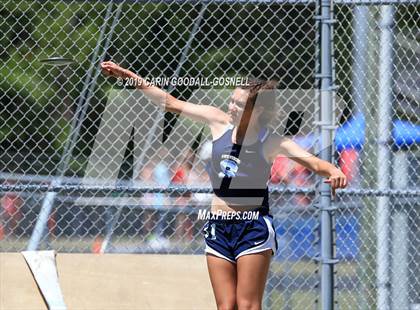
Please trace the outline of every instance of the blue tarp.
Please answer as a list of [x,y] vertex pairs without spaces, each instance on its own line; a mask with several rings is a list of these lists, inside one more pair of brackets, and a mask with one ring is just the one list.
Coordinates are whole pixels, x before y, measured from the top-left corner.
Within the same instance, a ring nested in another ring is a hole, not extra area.
[[[361,113],[352,118],[337,130],[335,138],[335,144],[338,151],[350,148],[360,150],[363,146],[365,142],[365,118]],[[420,126],[407,121],[393,120],[392,137],[395,147],[408,147],[415,143],[420,143]]]
[[405,121],[398,120],[394,122],[394,126],[392,131],[392,135],[394,139],[395,144],[399,147],[409,146],[416,143],[420,143],[420,125],[415,125],[409,122]]
[[[275,224],[279,249],[276,258],[283,260],[293,260],[310,259],[318,256],[320,244],[315,242],[318,234],[317,230],[318,226],[317,219],[311,216],[301,217],[291,216],[280,220],[275,220]],[[349,260],[356,259],[359,253],[360,242],[359,238],[360,226],[357,216],[353,214],[336,215],[336,257],[340,259],[345,259]]]

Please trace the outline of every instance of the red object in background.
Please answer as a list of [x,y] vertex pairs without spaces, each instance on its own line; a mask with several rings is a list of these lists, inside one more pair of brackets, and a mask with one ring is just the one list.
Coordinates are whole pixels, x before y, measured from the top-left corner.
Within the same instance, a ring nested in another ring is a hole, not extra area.
[[288,157],[278,156],[274,161],[271,168],[271,176],[270,180],[273,184],[277,184],[281,182],[285,183],[289,183],[289,161]]
[[[296,187],[301,188],[307,187],[309,184],[309,171],[303,166],[297,163],[293,170],[293,177],[294,175],[293,181],[296,186]],[[295,203],[302,206],[306,206],[310,204],[311,203],[311,199],[307,196],[304,194],[296,194],[295,197]]]
[[55,236],[55,229],[57,225],[56,220],[56,212],[57,211],[53,210],[50,215],[47,222],[47,225],[49,232],[50,233]]
[[19,196],[19,195],[15,193],[10,192],[4,194],[0,201],[0,208],[2,209],[0,212],[1,217],[0,220],[0,239],[3,239],[5,234],[13,233],[22,218],[21,210],[20,209],[23,204],[23,200]]
[[[183,214],[178,214],[176,217],[176,228],[175,233],[180,239],[184,239],[193,240],[193,224],[191,220],[187,215]],[[171,180],[171,184],[185,185],[187,182],[188,175],[186,171],[188,169],[181,166],[176,171],[172,179]],[[175,201],[175,205],[186,205],[191,197],[191,194],[183,194]]]
[[6,214],[12,217],[18,216],[19,212],[19,209],[22,203],[22,199],[16,194],[12,193],[6,193],[1,199],[1,204],[2,208]]
[[[303,166],[298,164],[286,157],[282,156],[278,156],[273,163],[271,170],[271,183],[276,184],[280,183],[291,184],[297,187],[305,187],[309,185],[309,171]],[[295,204],[304,206],[309,205],[311,201],[309,197],[308,197],[303,194],[296,194],[293,199]]]
[[344,149],[340,154],[339,165],[341,169],[346,176],[347,177],[347,181],[350,183],[355,176],[357,176],[358,172],[358,162],[359,154],[357,150],[353,149]]
[[91,248],[92,253],[99,254],[101,253],[101,251],[103,240],[101,237],[96,237],[92,245],[92,250]]
[[182,167],[178,169],[177,169],[171,181],[171,183],[178,184],[185,184],[186,180],[185,181],[186,174],[183,168]]

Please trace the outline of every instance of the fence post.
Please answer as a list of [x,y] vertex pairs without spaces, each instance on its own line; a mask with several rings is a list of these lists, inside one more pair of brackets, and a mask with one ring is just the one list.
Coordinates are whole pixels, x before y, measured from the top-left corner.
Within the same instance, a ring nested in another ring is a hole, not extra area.
[[[407,203],[401,198],[394,198],[394,204],[397,208],[397,209],[393,215],[392,226],[392,259],[391,290],[391,309],[409,309],[409,277],[410,279],[408,266],[409,264],[409,222],[407,212],[410,210]],[[396,189],[404,189],[408,187],[409,171],[409,167],[407,151],[403,149],[395,151],[393,158],[393,171],[392,175],[393,181],[393,187]]]
[[[333,130],[335,130],[334,121],[332,117],[333,113],[333,81],[332,28],[334,22],[333,18],[332,1],[328,0],[320,0],[320,50],[320,71],[318,76],[320,80],[320,112],[321,114],[319,123],[321,131],[321,148],[320,158],[331,163],[332,157],[332,148]],[[322,309],[327,310],[333,309],[334,305],[334,265],[336,261],[333,256],[333,214],[334,208],[331,208],[331,193],[330,186],[325,183],[321,182],[319,186],[320,194],[320,202],[321,236],[321,254],[319,259],[321,266],[321,301]]]
[[[61,185],[62,181],[61,180],[67,171],[73,150],[77,142],[81,128],[89,102],[92,96],[93,90],[96,85],[96,81],[100,73],[99,70],[94,71],[95,61],[99,55],[99,62],[103,61],[115,28],[121,12],[121,3],[118,7],[118,10],[113,20],[109,33],[105,35],[105,32],[108,21],[111,17],[113,7],[113,3],[111,1],[108,7],[103,26],[101,28],[97,46],[96,47],[92,57],[93,60],[86,77],[84,88],[77,105],[77,109],[72,122],[68,139],[66,142],[60,162],[58,166],[58,179],[51,184],[54,186]],[[46,230],[47,222],[53,208],[55,198],[57,194],[56,192],[48,192],[43,201],[39,215],[27,247],[28,252],[29,251],[37,250]],[[101,43],[105,37],[105,46],[101,54],[99,54]],[[92,80],[90,79],[93,74]]]
[[[390,164],[391,157],[389,141],[391,136],[392,114],[392,75],[393,57],[392,53],[393,45],[393,35],[392,31],[394,15],[394,8],[390,5],[385,5],[381,7],[381,19],[380,26],[381,30],[379,64],[379,79],[378,126],[378,135],[377,184],[379,190],[386,190],[390,188],[390,177],[391,173]],[[377,217],[377,284],[378,288],[377,299],[377,309],[384,310],[389,309],[390,284],[389,273],[389,217],[390,213],[388,196],[378,196]]]

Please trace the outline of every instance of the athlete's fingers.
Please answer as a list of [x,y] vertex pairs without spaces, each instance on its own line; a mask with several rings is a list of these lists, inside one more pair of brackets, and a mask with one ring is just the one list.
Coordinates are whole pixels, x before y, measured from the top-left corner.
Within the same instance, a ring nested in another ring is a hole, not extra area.
[[335,198],[335,192],[334,179],[330,177],[329,179],[324,180],[324,183],[330,184],[332,196],[333,201]]
[[101,63],[101,68],[106,75],[116,77],[125,77],[127,74],[126,70],[119,66],[113,63]]
[[335,197],[337,188],[345,188],[347,185],[347,178],[345,177],[331,177],[325,180],[324,179],[324,183],[330,184],[331,190],[332,190],[332,194],[333,200]]
[[336,185],[335,183],[336,186],[334,187],[339,188],[341,187],[341,179],[339,176],[336,180]]
[[123,78],[128,76],[129,72],[129,70],[127,70],[115,64],[103,64],[102,68],[106,70],[115,77],[121,77]]
[[110,71],[110,69],[108,65],[103,63],[101,63],[101,68],[104,72],[105,71],[109,73]]
[[335,192],[335,188],[336,190],[338,183],[337,185],[338,181],[337,183],[338,180],[333,178],[331,181],[331,187]]
[[108,62],[103,64],[105,65],[104,66],[109,68],[111,69],[115,69],[113,70],[121,68],[120,66],[112,62]]
[[105,64],[106,65],[104,65],[101,67],[111,72],[113,72],[115,69],[113,66]]
[[111,69],[115,69],[116,67],[114,63],[110,62],[103,62],[102,64],[101,62],[101,66],[102,68]]
[[336,188],[341,188],[340,183],[341,185],[341,179],[339,178],[336,179],[335,188],[338,189]]
[[334,182],[335,188],[340,188],[340,178],[339,177],[335,179],[335,184]]
[[101,65],[108,66],[110,66],[114,64],[113,62],[109,61],[105,61],[101,63]]

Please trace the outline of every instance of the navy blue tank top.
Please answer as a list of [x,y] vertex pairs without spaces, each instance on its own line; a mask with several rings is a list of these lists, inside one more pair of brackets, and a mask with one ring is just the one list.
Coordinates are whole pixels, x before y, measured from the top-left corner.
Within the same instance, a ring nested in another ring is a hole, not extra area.
[[258,207],[263,206],[268,212],[268,190],[267,183],[270,177],[271,167],[271,163],[267,162],[263,153],[263,145],[269,135],[269,131],[266,127],[261,130],[255,143],[250,145],[240,145],[232,143],[232,139],[233,125],[230,125],[223,135],[213,142],[212,155],[211,159],[206,168],[210,178],[214,193],[219,197],[229,204],[252,206]]

